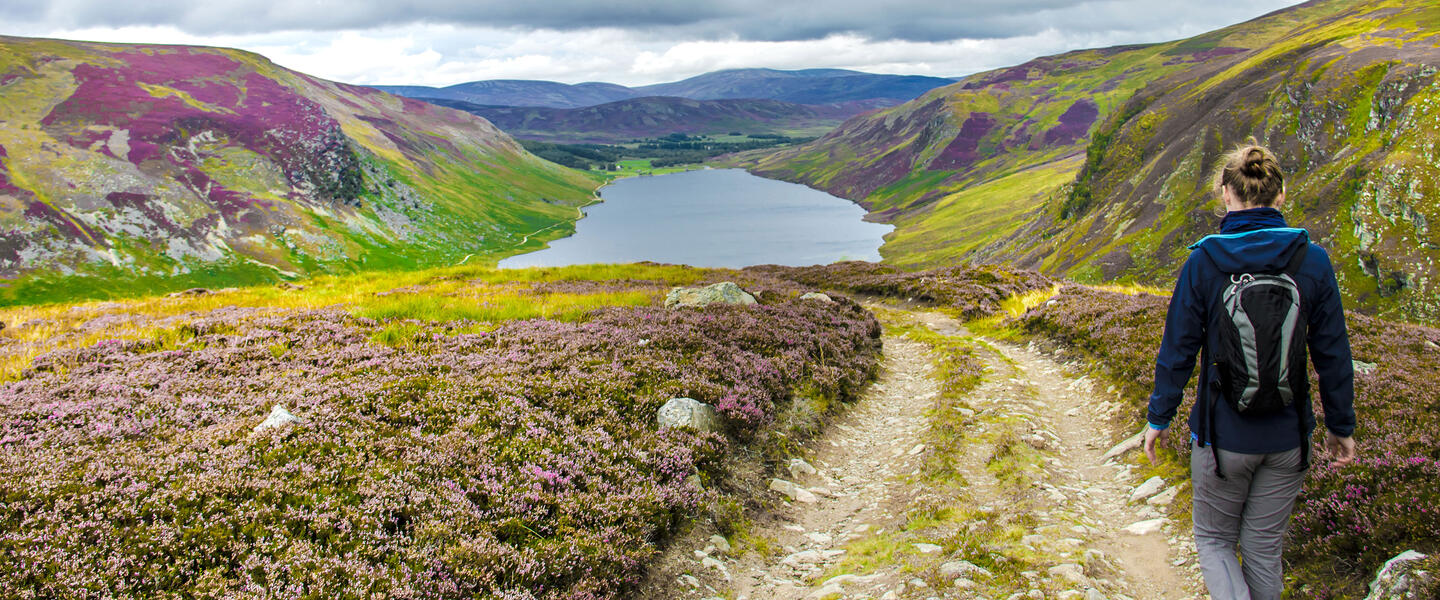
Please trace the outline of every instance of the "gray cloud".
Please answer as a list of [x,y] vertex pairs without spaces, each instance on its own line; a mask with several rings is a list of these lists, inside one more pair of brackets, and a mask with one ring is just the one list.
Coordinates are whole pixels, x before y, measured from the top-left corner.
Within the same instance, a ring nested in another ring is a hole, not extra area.
[[0,19],[51,29],[138,26],[171,26],[196,35],[249,34],[277,31],[332,31],[425,24],[445,24],[454,26],[569,31],[611,28],[663,35],[672,39],[734,39],[768,41],[818,39],[835,34],[853,34],[876,40],[940,41],[958,39],[993,39],[1029,35],[1052,29],[1070,33],[1143,32],[1187,23],[1215,27],[1295,3],[1291,0],[1212,0],[1203,3],[1142,0],[980,0],[958,1],[910,0],[714,0],[698,2],[679,0],[453,0],[422,2],[414,0],[242,0],[198,3],[192,0],[7,0],[0,4]]

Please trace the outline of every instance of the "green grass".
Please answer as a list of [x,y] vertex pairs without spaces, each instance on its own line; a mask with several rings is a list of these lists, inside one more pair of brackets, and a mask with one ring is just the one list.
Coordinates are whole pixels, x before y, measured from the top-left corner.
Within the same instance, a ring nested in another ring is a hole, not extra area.
[[982,259],[990,246],[1025,243],[1025,239],[1015,239],[1016,231],[1027,224],[1028,218],[1043,207],[1050,195],[1072,181],[1079,166],[1079,159],[1071,158],[1015,173],[955,191],[925,210],[905,215],[894,222],[897,229],[888,236],[881,252],[886,261],[900,266],[919,268],[950,265],[968,260]]
[[[573,321],[598,308],[609,306],[638,306],[657,302],[669,287],[692,284],[708,276],[712,271],[680,266],[641,264],[601,264],[523,269],[501,269],[486,265],[468,265],[419,270],[330,275],[298,281],[303,290],[260,284],[194,296],[171,297],[152,295],[75,304],[53,303],[0,308],[0,321],[8,325],[0,333],[6,344],[0,344],[0,380],[14,379],[40,354],[62,348],[89,345],[105,339],[154,340],[160,349],[182,347],[194,332],[154,325],[150,321],[178,315],[199,314],[227,307],[245,307],[277,311],[337,308],[359,316],[390,321],[374,341],[398,347],[413,343],[421,328],[405,322],[471,321],[463,332],[483,331],[509,320],[540,318]],[[603,289],[592,292],[536,292],[535,285],[558,282],[618,282],[619,289]],[[123,323],[98,331],[85,327],[92,319],[129,315],[139,319],[133,323]]]

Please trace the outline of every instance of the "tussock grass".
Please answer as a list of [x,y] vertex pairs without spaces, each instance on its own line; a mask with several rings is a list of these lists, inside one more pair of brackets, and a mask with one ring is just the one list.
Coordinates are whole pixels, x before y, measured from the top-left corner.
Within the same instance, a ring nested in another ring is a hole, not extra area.
[[[296,285],[267,285],[224,289],[196,295],[139,297],[129,300],[0,308],[0,319],[6,326],[0,334],[0,381],[14,380],[41,354],[61,349],[88,346],[104,340],[154,340],[157,349],[182,348],[182,326],[174,323],[222,309],[249,309],[258,314],[340,307],[357,316],[379,320],[472,321],[467,331],[492,330],[495,323],[534,318],[575,321],[597,308],[612,306],[642,306],[654,302],[669,286],[688,285],[704,279],[711,271],[681,266],[646,264],[602,264],[547,268],[501,269],[488,265],[464,265],[421,270],[323,276],[301,281]],[[594,291],[536,291],[537,284],[615,282],[621,289],[598,288]],[[388,329],[374,341],[391,345],[408,344],[404,326]]]

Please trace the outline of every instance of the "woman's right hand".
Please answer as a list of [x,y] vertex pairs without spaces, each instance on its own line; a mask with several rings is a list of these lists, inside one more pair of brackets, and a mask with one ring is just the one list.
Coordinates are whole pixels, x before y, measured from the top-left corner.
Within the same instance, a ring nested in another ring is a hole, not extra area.
[[1158,443],[1163,441],[1168,433],[1169,429],[1156,429],[1147,424],[1145,429],[1144,448],[1146,454],[1151,463],[1155,464],[1158,462],[1156,452],[1156,448]]

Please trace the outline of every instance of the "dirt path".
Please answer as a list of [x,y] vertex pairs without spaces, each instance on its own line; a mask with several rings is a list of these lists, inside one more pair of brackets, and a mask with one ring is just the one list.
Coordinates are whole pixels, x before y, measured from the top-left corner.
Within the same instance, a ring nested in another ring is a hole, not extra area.
[[[935,372],[936,347],[892,332],[884,338],[884,372],[868,393],[811,445],[814,474],[800,464],[787,479],[803,490],[787,493],[793,500],[750,536],[770,541],[771,551],[721,555],[725,580],[714,577],[696,595],[752,600],[819,598],[978,598],[1012,600],[1021,598],[1172,600],[1200,598],[1187,529],[1163,519],[1163,508],[1129,500],[1139,477],[1132,468],[1102,458],[1112,444],[1107,425],[1113,406],[1084,378],[1067,374],[1065,366],[1032,348],[971,338],[960,323],[939,313],[914,313],[902,317],[943,335],[974,341],[974,356],[987,368],[983,381],[961,399],[944,399]],[[940,418],[963,419],[964,437],[942,455],[930,445],[947,443],[931,431]],[[1133,524],[1153,519],[1154,531],[1138,534],[1123,531]]]

